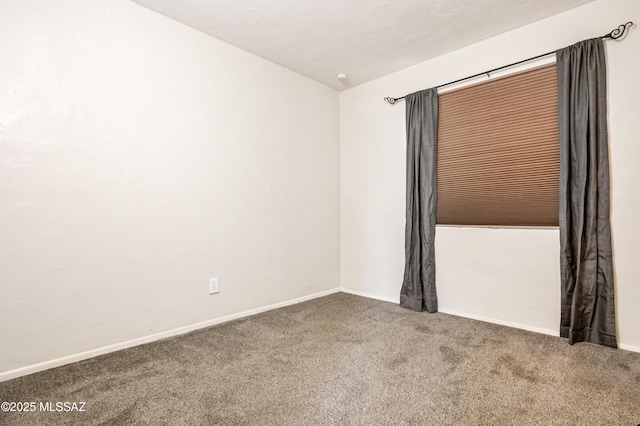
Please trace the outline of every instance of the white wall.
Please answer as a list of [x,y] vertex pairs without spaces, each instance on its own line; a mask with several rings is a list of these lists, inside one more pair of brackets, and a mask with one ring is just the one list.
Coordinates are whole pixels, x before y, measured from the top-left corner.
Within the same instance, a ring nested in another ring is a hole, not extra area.
[[[573,44],[577,41],[601,35],[630,20],[640,23],[640,3],[636,0],[602,0],[478,43],[341,93],[341,282],[345,289],[397,302],[402,281],[404,258],[403,246],[405,191],[405,142],[404,103],[391,106],[381,100],[386,96],[400,96]],[[510,229],[487,229],[438,227],[436,233],[436,266],[440,310],[550,333],[558,333],[560,312],[559,239],[558,230]],[[619,342],[623,347],[640,351],[640,286],[637,281],[640,274],[640,193],[638,189],[640,162],[640,82],[640,29],[632,29],[625,41],[606,41],[609,72],[609,112],[612,178],[612,219],[617,290],[617,311]]]
[[[336,91],[124,0],[1,0],[0,5],[0,331],[0,373],[113,344],[318,293],[339,286],[339,99]],[[220,277],[220,294],[208,295],[208,277]]]

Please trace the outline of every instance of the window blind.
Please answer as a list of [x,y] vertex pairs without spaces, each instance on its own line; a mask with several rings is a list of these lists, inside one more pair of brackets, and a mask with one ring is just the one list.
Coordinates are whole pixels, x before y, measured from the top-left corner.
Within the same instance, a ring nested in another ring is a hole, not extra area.
[[438,182],[437,224],[504,226],[558,226],[559,146],[557,107],[557,83],[556,64],[540,68],[439,95],[437,178]]

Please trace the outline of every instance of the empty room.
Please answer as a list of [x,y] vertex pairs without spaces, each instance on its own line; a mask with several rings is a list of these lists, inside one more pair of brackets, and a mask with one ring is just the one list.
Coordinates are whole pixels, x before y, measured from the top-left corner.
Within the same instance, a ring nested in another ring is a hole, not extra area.
[[640,1],[636,0],[245,0],[0,0],[0,425],[238,425],[639,425],[640,419]]

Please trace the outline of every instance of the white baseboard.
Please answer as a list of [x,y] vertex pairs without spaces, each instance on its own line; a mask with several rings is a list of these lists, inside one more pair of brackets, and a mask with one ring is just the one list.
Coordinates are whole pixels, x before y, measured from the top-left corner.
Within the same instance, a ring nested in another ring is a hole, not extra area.
[[[554,330],[550,330],[542,328],[491,318],[456,311],[452,310],[439,308],[438,312],[447,314],[481,321],[530,331],[555,336],[559,336],[559,332]],[[342,288],[341,289],[342,292],[348,293],[364,297],[395,303],[399,303],[399,297],[395,298],[381,297],[369,293]]]
[[0,373],[0,382],[79,361],[116,351],[148,343],[162,339],[187,333],[196,330],[204,328],[283,307],[299,303],[340,292],[341,288],[336,288],[290,300],[234,314],[197,323],[126,341],[79,353],[31,365]]
[[[444,309],[439,309],[439,312],[485,322],[492,323],[525,330],[557,337],[559,337],[559,331],[557,330],[546,329],[513,322],[506,321],[470,314]],[[640,353],[640,347],[623,344],[618,344],[619,349]]]
[[384,297],[375,295],[369,293],[348,289],[343,287],[339,289],[342,291],[340,292],[342,292],[355,295],[372,299],[384,301],[398,304],[399,302],[399,297],[395,298]]
[[[336,288],[298,298],[206,321],[177,328],[146,336],[59,358],[31,365],[0,373],[0,382],[79,361],[120,350],[187,333],[196,330],[268,311],[337,293],[342,292],[372,299],[399,304],[399,298],[392,298],[379,296],[364,292],[343,288]],[[559,336],[558,331],[552,330],[460,312],[446,309],[439,309],[439,312],[452,315],[511,327],[553,336]],[[622,344],[618,344],[620,349],[640,353],[640,347]]]
[[513,328],[521,329],[542,334],[559,337],[559,331],[557,330],[547,329],[539,327],[492,318],[473,314],[465,313],[447,309],[439,309],[437,310],[442,313],[471,319],[489,323],[501,325]]
[[638,347],[630,345],[622,344],[620,344],[618,345],[619,349],[627,350],[628,351],[640,353],[640,347]]
[[[510,327],[534,332],[557,337],[559,336],[559,331],[555,330],[532,326],[524,324],[511,322],[462,312],[446,309],[439,308],[439,312],[447,314],[476,320]],[[339,288],[342,292],[368,298],[399,304],[399,297],[395,298],[383,297],[364,292],[348,289],[343,287]],[[619,349],[640,353],[640,347],[623,344],[618,344]]]
[[[559,336],[559,331],[551,330],[507,321],[491,318],[445,309],[439,308],[438,312],[447,314],[481,321],[530,331],[555,336]],[[342,292],[378,300],[399,304],[399,297],[395,298],[381,297],[369,293],[342,288],[341,289]]]

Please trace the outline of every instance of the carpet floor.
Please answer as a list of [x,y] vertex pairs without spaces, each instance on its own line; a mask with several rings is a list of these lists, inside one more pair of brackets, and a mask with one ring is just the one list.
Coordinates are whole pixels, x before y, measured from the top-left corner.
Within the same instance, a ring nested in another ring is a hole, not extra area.
[[[192,424],[231,425],[632,425],[640,424],[640,354],[588,344],[568,345],[564,339],[443,314],[412,313],[393,304],[340,293],[253,316],[0,383],[0,401],[46,403],[32,412],[0,412],[0,425],[76,424],[81,425],[188,425]],[[84,411],[65,411],[64,402],[85,402]]]

